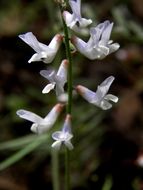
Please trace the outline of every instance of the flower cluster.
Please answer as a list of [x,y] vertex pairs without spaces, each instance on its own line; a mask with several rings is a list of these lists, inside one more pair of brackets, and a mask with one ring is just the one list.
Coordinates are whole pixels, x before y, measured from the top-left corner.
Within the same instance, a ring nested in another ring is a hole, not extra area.
[[[81,17],[81,0],[69,0],[69,4],[71,8],[72,13],[68,12],[67,10],[63,11],[63,18],[66,26],[78,34],[83,29],[87,29],[89,33],[89,40],[86,42],[76,36],[71,37],[71,42],[75,47],[77,51],[78,51],[90,60],[101,59],[114,52],[119,48],[119,44],[113,42],[110,38],[111,32],[113,27],[113,23],[111,23],[108,20],[94,27],[87,28],[92,24],[92,20]],[[58,51],[63,40],[64,36],[60,34],[56,34],[48,45],[39,42],[32,32],[28,32],[28,33],[20,35],[19,36],[23,41],[33,48],[36,53],[30,58],[29,63],[37,61],[42,61],[49,64],[53,61]],[[77,93],[81,95],[85,100],[94,105],[104,110],[109,110],[112,106],[111,101],[115,103],[118,102],[118,98],[114,95],[108,93],[110,87],[115,78],[112,75],[103,81],[97,88],[97,92],[94,92],[85,87],[81,85],[77,85],[75,88]],[[40,134],[44,133],[48,131],[52,128],[55,123],[65,104],[68,97],[67,95],[64,103],[57,103],[48,114],[47,116],[43,118],[32,112],[21,109],[17,111],[17,115],[22,118],[32,122],[31,131],[35,133]],[[58,71],[54,70],[43,70],[39,73],[50,82],[42,89],[42,93],[48,93],[52,90],[55,90],[58,101],[61,97],[65,97],[66,93],[64,89],[65,83],[67,83],[68,73],[68,65],[70,64],[68,59],[62,60],[60,65]],[[59,150],[62,144],[63,144],[70,150],[74,149],[71,140],[73,136],[71,129],[71,115],[67,112],[63,126],[61,131],[57,131],[52,134],[52,138],[56,141],[52,145],[53,148]]]

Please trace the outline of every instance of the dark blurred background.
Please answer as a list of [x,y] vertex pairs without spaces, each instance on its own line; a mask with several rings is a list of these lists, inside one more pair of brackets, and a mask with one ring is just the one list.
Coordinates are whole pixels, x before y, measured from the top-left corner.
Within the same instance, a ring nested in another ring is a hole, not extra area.
[[[73,106],[73,126],[74,138],[73,143],[75,147],[71,154],[71,173],[72,189],[83,190],[91,189],[102,190],[143,190],[143,82],[143,0],[102,0],[88,1],[84,0],[82,3],[82,13],[85,17],[93,19],[95,25],[107,19],[114,22],[114,25],[111,39],[120,44],[120,49],[103,60],[99,60],[91,61],[85,58],[77,52],[73,54],[73,73],[74,85],[79,84],[84,85],[93,90],[107,77],[111,75],[115,76],[115,80],[111,87],[110,92],[119,97],[119,101],[110,111],[102,111],[94,106],[89,104],[80,97],[75,96]],[[34,112],[44,117],[57,101],[54,92],[44,96],[41,92],[47,81],[39,75],[39,70],[49,67],[41,62],[37,62],[28,64],[28,61],[34,52],[31,48],[18,38],[18,35],[30,31],[34,33],[40,42],[48,44],[56,33],[62,33],[62,28],[58,6],[51,0],[8,0],[10,1],[1,0],[0,3],[0,132],[0,159],[1,163],[0,184],[0,190],[40,190],[53,189],[52,184],[52,163],[50,147],[52,140],[49,138],[49,143],[34,135],[29,131],[31,123],[18,118],[15,113],[18,109],[23,108]],[[54,61],[50,66],[57,67],[65,57],[64,45],[62,45]],[[60,169],[61,189],[63,189],[64,171],[63,156],[63,152],[60,153]],[[61,127],[64,117],[64,112],[56,124],[57,128]],[[31,144],[38,138],[39,138],[39,146]],[[88,35],[83,37],[88,40]]]

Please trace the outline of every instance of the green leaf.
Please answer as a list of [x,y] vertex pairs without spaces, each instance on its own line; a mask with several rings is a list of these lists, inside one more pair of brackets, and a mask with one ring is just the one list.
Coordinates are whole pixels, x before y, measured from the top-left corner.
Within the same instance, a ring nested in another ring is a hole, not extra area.
[[0,163],[0,170],[3,170],[15,163],[20,160],[25,156],[37,148],[39,147],[37,146],[39,146],[46,141],[47,141],[47,134],[45,135],[40,136],[42,137],[37,138],[31,143],[29,144],[19,151],[15,153],[11,156],[5,160]]
[[0,143],[0,151],[6,150],[7,148],[7,150],[11,149],[15,149],[14,150],[22,147],[25,146],[25,145],[30,143],[34,140],[35,140],[36,137],[37,139],[37,135],[32,135],[34,134],[30,135],[29,135],[22,137],[12,140],[11,140],[4,142]]

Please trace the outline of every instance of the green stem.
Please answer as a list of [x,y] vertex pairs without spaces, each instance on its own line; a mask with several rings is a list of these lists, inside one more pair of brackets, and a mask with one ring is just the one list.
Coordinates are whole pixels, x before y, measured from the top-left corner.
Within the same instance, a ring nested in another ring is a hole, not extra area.
[[[70,47],[69,36],[68,29],[66,24],[63,18],[63,15],[62,17],[63,28],[64,30],[65,42],[66,56],[69,63],[68,68],[68,98],[67,109],[67,113],[70,114],[71,114],[72,110],[72,59]],[[61,9],[61,16],[62,14],[62,7]]]
[[[65,45],[66,53],[66,57],[69,63],[68,68],[68,95],[67,110],[67,114],[71,114],[72,112],[72,59],[70,47],[69,37],[68,28],[64,20],[62,15],[63,7],[60,6],[61,13],[63,26],[65,39]],[[66,147],[65,152],[65,190],[70,190],[70,160],[69,162],[70,158],[70,153],[68,149]]]
[[53,186],[53,190],[59,190],[60,189],[59,182],[59,164],[58,155],[58,151],[52,150],[52,172]]
[[69,148],[65,148],[65,190],[70,190],[70,159],[69,161],[70,157],[70,153],[68,149]]

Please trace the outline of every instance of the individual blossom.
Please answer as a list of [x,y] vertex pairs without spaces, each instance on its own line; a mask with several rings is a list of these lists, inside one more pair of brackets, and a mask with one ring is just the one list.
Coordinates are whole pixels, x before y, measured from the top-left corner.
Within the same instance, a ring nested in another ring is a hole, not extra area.
[[62,104],[56,104],[52,109],[47,115],[47,116],[43,118],[32,112],[22,109],[18,110],[16,113],[18,116],[29,121],[33,122],[32,126],[31,127],[31,131],[38,134],[41,134],[48,131],[54,124],[56,121],[59,115],[62,110],[63,106]]
[[42,61],[45,63],[51,63],[55,57],[56,54],[59,48],[63,38],[62,35],[58,34],[54,36],[54,37],[48,46],[38,41],[36,37],[34,36],[32,32],[27,32],[27,33],[19,35],[19,39],[20,38],[31,47],[35,50],[36,53],[32,56],[28,62],[29,63],[33,62]]
[[64,86],[67,81],[67,72],[68,62],[67,60],[63,60],[57,72],[54,70],[51,71],[45,70],[40,71],[40,74],[44,77],[49,80],[50,83],[47,85],[45,87],[42,92],[43,93],[48,93],[53,89],[57,90],[56,91],[56,93],[57,97],[62,96],[60,95],[64,94]]
[[67,11],[64,11],[63,14],[64,19],[68,27],[77,32],[81,31],[78,29],[84,28],[91,24],[92,22],[92,20],[90,19],[86,19],[81,17],[81,0],[69,0],[69,3],[72,10],[72,14]]
[[70,150],[74,149],[73,148],[73,144],[72,146],[71,140],[73,136],[71,130],[71,116],[68,114],[66,117],[63,127],[61,131],[57,131],[52,134],[52,138],[56,141],[52,144],[52,147],[56,149],[57,150],[59,150],[62,144],[66,144],[64,145]]
[[90,37],[88,41],[89,42],[86,42],[81,39],[77,37],[73,37],[73,43],[79,52],[88,58],[92,60],[97,59],[102,59],[108,55],[114,52],[120,47],[118,43],[114,43],[112,42],[114,41],[110,40],[111,30],[112,32],[113,23],[108,22],[110,21],[106,21],[100,24],[95,27],[90,28]]
[[77,92],[85,99],[90,103],[95,105],[99,107],[104,110],[110,109],[112,106],[112,104],[108,101],[116,102],[114,103],[118,102],[118,97],[114,95],[110,94],[107,94],[110,87],[115,78],[112,76],[111,76],[107,78],[97,87],[97,91],[95,92],[94,92],[83,86],[79,85],[76,88]]

